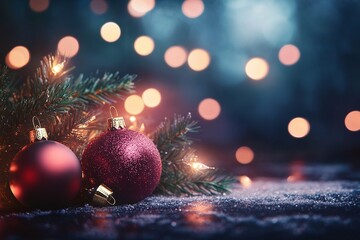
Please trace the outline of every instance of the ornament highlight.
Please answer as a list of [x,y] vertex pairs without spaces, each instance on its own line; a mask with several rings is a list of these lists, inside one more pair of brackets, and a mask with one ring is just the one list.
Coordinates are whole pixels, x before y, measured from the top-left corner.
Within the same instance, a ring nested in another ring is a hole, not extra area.
[[81,166],[79,161],[74,153],[69,148],[62,144],[54,141],[48,140],[46,130],[39,125],[34,125],[35,116],[33,119],[34,130],[30,132],[30,139],[32,143],[26,146],[16,154],[10,165],[9,178],[10,189],[17,200],[26,206],[32,208],[47,209],[64,207],[69,206],[80,190],[81,184]]
[[162,164],[160,155],[154,143],[146,136],[138,132],[126,129],[123,117],[113,117],[110,111],[111,118],[108,121],[108,131],[100,135],[90,143],[83,153],[82,162],[85,180],[94,186],[104,184],[112,190],[117,203],[121,204],[130,203],[134,203],[142,200],[148,196],[154,191],[160,180],[162,169]]

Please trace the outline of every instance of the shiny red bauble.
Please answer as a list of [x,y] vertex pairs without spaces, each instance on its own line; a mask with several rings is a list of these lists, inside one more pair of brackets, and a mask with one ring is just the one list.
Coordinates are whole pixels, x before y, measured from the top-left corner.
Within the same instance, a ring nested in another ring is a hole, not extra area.
[[9,182],[10,188],[16,199],[28,207],[34,208],[45,209],[64,207],[68,206],[78,193],[80,189],[82,180],[81,165],[75,154],[69,148],[64,145],[54,141],[47,140],[33,143],[25,147],[17,153],[10,165],[9,178]]
[[102,134],[89,144],[85,150],[82,159],[83,170],[86,179],[96,185],[104,184],[112,189],[114,198],[118,204],[131,203],[135,203],[147,197],[154,191],[160,180],[162,169],[162,164],[160,155],[154,143],[146,136],[138,132],[126,129],[119,129],[106,132]]

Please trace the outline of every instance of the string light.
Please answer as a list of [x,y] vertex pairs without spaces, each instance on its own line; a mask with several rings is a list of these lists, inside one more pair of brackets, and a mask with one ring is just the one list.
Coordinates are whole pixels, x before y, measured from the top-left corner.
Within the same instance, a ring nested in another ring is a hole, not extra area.
[[148,88],[150,89],[147,89],[143,92],[142,97],[144,104],[148,107],[153,108],[159,105],[161,101],[161,95],[159,91],[157,89],[153,88]]
[[147,36],[141,36],[137,38],[134,43],[134,48],[137,53],[142,56],[146,56],[151,54],[153,51],[155,47],[155,43],[154,43],[153,39]]
[[238,162],[242,164],[248,164],[252,162],[254,158],[254,153],[252,149],[246,146],[243,146],[238,148],[235,155]]
[[141,97],[137,95],[132,95],[128,97],[127,97],[124,103],[125,110],[130,114],[135,115],[137,115],[141,113],[144,109],[144,105],[143,101]]
[[210,167],[202,163],[198,162],[192,162],[189,164],[194,170],[198,171],[202,170],[215,169],[214,167]]
[[29,3],[29,5],[32,11],[37,12],[39,13],[44,11],[48,8],[50,3],[49,0],[30,0]]
[[300,51],[295,45],[289,44],[288,45],[284,45],[280,50],[278,56],[281,63],[288,66],[297,63],[300,58]]
[[100,30],[100,34],[104,41],[111,43],[116,41],[120,38],[121,34],[121,30],[119,26],[119,25],[114,22],[106,22],[108,23],[103,24]]
[[208,52],[206,50],[202,49],[195,49],[191,51],[188,57],[188,64],[191,69],[195,71],[202,71],[206,69],[209,66],[210,62],[210,56]]
[[252,182],[252,181],[248,176],[244,175],[243,175],[239,177],[239,180],[241,184],[244,188],[249,188],[251,186]]
[[169,48],[166,51],[164,55],[164,59],[167,64],[171,67],[173,68],[177,68],[181,66],[186,62],[187,58],[187,52],[183,47],[179,46],[173,46]]
[[309,133],[310,129],[310,125],[308,121],[304,118],[298,117],[291,120],[288,125],[288,130],[291,136],[295,137],[296,138],[302,138],[306,136]]
[[56,75],[60,72],[61,72],[64,66],[64,63],[58,63],[60,64],[56,64],[56,65],[51,68],[53,69],[51,69],[53,74]]
[[79,44],[76,38],[72,36],[64,36],[58,43],[58,51],[61,55],[69,58],[73,57],[78,53],[79,49]]
[[5,61],[8,67],[12,69],[18,69],[23,67],[29,62],[30,58],[30,53],[28,49],[26,47],[22,46],[16,46],[8,53],[5,59]]
[[347,114],[344,121],[346,128],[350,131],[351,131],[355,132],[360,130],[360,111],[352,111]]
[[128,3],[130,4],[132,9],[138,13],[146,14],[148,12],[152,10],[155,6],[155,0],[132,0]]
[[108,5],[106,1],[104,0],[92,0],[90,3],[90,7],[93,13],[97,14],[98,15],[104,14],[107,10],[108,9]]
[[198,111],[201,117],[206,120],[213,120],[217,118],[220,114],[221,110],[221,107],[219,103],[215,99],[209,98],[205,98],[207,99],[202,100],[199,105],[198,107]]
[[245,71],[249,78],[250,78],[253,80],[260,80],[264,79],[267,75],[269,71],[269,66],[265,59],[255,57],[257,58],[253,58],[248,61],[245,67]]
[[202,0],[185,0],[182,5],[182,11],[185,16],[189,18],[196,18],[200,16],[204,11],[205,6]]

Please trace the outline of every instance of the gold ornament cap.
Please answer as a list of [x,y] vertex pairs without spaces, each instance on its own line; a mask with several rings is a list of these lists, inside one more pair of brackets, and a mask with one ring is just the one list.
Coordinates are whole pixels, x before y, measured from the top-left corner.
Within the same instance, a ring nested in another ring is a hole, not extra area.
[[[108,130],[115,130],[127,128],[126,127],[125,121],[123,117],[119,117],[116,108],[113,106],[111,106],[110,109],[110,114],[111,118],[108,119]],[[116,116],[114,117],[112,113],[112,109],[116,110],[115,111]]]
[[[31,143],[38,141],[44,140],[48,140],[48,135],[46,129],[41,127],[41,124],[39,120],[35,115],[32,120],[34,128],[34,130],[31,130],[29,133],[29,138]],[[37,120],[38,124],[37,126],[35,123],[35,119]]]
[[92,199],[92,203],[93,205],[102,206],[112,206],[116,204],[116,201],[112,194],[113,194],[113,192],[110,188],[103,184],[102,184],[98,186],[98,187],[95,191],[95,193]]

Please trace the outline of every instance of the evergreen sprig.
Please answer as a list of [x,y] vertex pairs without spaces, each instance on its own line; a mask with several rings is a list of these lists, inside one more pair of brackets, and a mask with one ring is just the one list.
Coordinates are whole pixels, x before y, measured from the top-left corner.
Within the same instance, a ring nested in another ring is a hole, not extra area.
[[27,78],[22,82],[18,79],[5,67],[0,68],[0,160],[0,203],[3,207],[15,202],[8,188],[8,170],[10,161],[21,148],[29,143],[28,132],[33,128],[31,120],[33,116],[37,116],[41,121],[42,126],[47,128],[51,139],[68,145],[77,155],[80,159],[83,150],[91,138],[103,130],[104,120],[99,114],[105,104],[112,104],[125,95],[133,91],[135,75],[127,75],[121,78],[119,73],[106,73],[100,76],[98,72],[93,76],[85,78],[82,74],[75,79],[69,72],[73,69],[67,67],[69,61],[58,55],[50,55],[43,58],[34,75]]
[[173,195],[195,195],[199,194],[210,195],[228,193],[230,185],[234,182],[233,176],[223,175],[217,170],[210,168],[199,170],[192,168],[192,163],[197,161],[195,151],[192,147],[193,140],[187,134],[195,132],[199,129],[197,122],[192,120],[190,112],[187,116],[183,116],[175,115],[173,121],[166,119],[162,122],[158,128],[151,136],[159,151],[162,159],[163,167],[161,179],[156,191],[158,194]]
[[[80,159],[84,149],[92,138],[104,130],[104,117],[101,113],[105,104],[113,104],[122,99],[124,95],[133,92],[135,75],[128,75],[121,77],[118,72],[114,73],[106,73],[100,76],[98,72],[93,76],[86,77],[82,74],[76,78],[68,73],[74,68],[68,68],[68,60],[58,55],[50,55],[43,58],[34,75],[22,82],[9,72],[6,67],[0,68],[0,166],[0,209],[13,209],[16,203],[8,187],[8,170],[10,161],[19,150],[28,143],[28,131],[33,128],[31,120],[34,115],[40,118],[42,125],[47,128],[50,139],[61,142],[70,147]],[[234,181],[233,177],[220,174],[218,170],[211,168],[197,170],[190,166],[197,158],[192,145],[194,140],[188,134],[198,131],[199,127],[196,121],[193,121],[190,114],[186,116],[176,115],[173,120],[165,119],[150,136],[156,145],[161,155],[163,168],[161,179],[156,191],[158,193],[168,195],[192,195],[203,194],[208,195],[228,193],[230,184]]]

